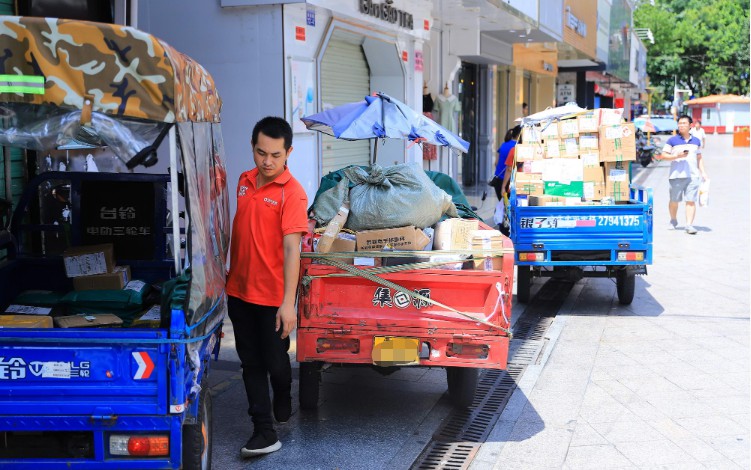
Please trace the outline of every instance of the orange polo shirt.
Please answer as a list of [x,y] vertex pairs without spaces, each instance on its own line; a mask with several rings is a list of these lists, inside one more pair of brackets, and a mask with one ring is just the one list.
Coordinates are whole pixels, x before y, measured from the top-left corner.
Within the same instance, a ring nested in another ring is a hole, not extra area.
[[226,293],[250,303],[267,306],[280,306],[283,300],[284,287],[283,266],[284,257],[283,248],[283,237],[289,234],[307,231],[307,196],[302,186],[291,174],[288,168],[273,181],[260,188],[256,186],[258,172],[257,168],[243,173],[239,179],[237,190],[237,208],[233,223],[230,253],[230,270],[226,286]]

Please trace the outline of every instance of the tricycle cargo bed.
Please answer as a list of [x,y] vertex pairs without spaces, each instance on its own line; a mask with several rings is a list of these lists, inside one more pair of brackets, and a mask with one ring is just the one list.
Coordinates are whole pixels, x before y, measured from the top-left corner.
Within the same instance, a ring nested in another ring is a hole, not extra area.
[[0,341],[0,416],[21,415],[128,415],[165,414],[168,410],[167,396],[163,392],[167,387],[167,364],[168,344],[154,344],[168,333],[164,330],[60,329],[36,329],[32,330],[14,330],[12,337],[8,329]]
[[652,263],[652,207],[651,190],[637,189],[629,202],[605,205],[557,206],[521,206],[514,204],[518,201],[513,196],[510,211],[511,235],[515,248],[516,264],[522,266],[569,266],[646,265]]
[[298,343],[298,359],[332,362],[379,364],[372,351],[381,337],[413,338],[420,346],[419,360],[411,365],[505,368],[507,359],[512,277],[507,273],[513,270],[509,256],[502,271],[422,269],[379,274],[381,279],[440,303],[450,309],[411,296],[405,292],[361,277],[325,277],[342,271],[334,267],[318,264],[310,264],[304,273],[312,278],[310,284],[303,288],[299,306],[300,316]]

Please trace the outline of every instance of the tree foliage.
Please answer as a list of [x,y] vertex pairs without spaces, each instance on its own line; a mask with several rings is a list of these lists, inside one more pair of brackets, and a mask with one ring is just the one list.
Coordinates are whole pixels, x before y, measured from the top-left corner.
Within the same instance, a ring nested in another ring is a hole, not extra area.
[[639,28],[651,28],[656,43],[647,45],[647,71],[652,85],[661,88],[664,98],[671,99],[675,83],[679,88],[690,89],[696,97],[713,94],[726,93],[745,95],[749,94],[749,60],[751,53],[749,46],[749,0],[656,0],[652,2],[641,1],[634,13],[634,27]]

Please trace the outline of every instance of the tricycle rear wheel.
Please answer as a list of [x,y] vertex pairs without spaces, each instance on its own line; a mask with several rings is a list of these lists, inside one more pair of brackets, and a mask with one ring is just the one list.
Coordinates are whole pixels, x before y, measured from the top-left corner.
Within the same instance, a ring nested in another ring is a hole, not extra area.
[[635,290],[635,275],[627,269],[619,269],[616,274],[616,284],[619,303],[623,305],[630,305],[633,301]]
[[320,381],[320,368],[321,364],[318,362],[301,362],[299,365],[299,396],[300,408],[304,410],[314,410],[318,408]]
[[183,440],[182,469],[187,470],[211,470],[211,457],[213,445],[212,432],[211,426],[212,420],[212,405],[211,396],[208,385],[208,381],[204,379],[201,384],[202,388],[199,397],[199,406],[197,420],[195,424],[183,424]]
[[450,401],[456,408],[467,408],[472,404],[476,390],[478,377],[478,370],[475,368],[461,367],[446,367],[447,381]]
[[531,272],[531,267],[527,266],[517,266],[517,301],[524,303],[528,303],[530,298],[531,282],[532,273]]

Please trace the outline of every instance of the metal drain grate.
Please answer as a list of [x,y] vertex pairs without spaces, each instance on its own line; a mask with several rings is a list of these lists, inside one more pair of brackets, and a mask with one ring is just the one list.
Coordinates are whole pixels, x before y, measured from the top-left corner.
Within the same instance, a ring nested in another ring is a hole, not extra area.
[[504,371],[494,370],[486,370],[480,375],[473,405],[466,410],[456,410],[447,417],[442,427],[434,434],[433,438],[413,464],[410,469],[466,469],[497,421],[516,387],[517,381],[523,373],[524,366],[509,364],[508,369]]
[[428,444],[412,465],[410,470],[462,470],[467,469],[501,415],[527,365],[535,363],[546,342],[545,335],[555,316],[573,286],[573,282],[556,279],[551,279],[542,286],[534,300],[525,310],[523,315],[514,325],[514,338],[510,344],[507,370],[484,370],[479,377],[473,405],[466,410],[455,410],[449,415]]
[[544,339],[544,335],[555,317],[544,317],[534,316],[532,317],[526,317],[520,320],[514,325],[513,334],[514,339],[527,340],[540,340]]
[[509,364],[526,365],[535,363],[543,347],[544,341],[541,340],[515,339],[511,341],[509,351]]
[[426,470],[461,469],[466,468],[466,464],[472,461],[479,448],[480,444],[454,443],[447,443],[432,441],[426,450],[427,454],[419,464],[412,467],[413,469]]

